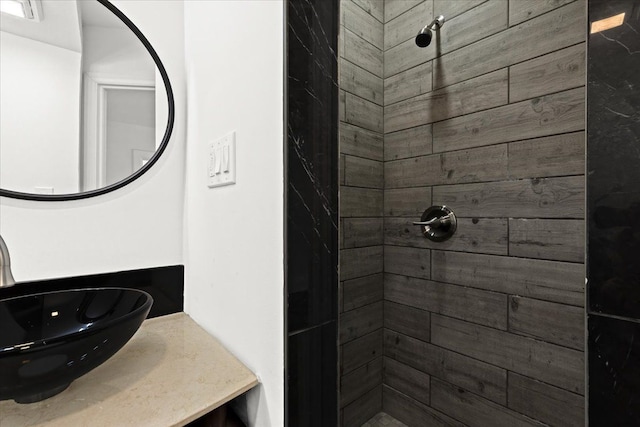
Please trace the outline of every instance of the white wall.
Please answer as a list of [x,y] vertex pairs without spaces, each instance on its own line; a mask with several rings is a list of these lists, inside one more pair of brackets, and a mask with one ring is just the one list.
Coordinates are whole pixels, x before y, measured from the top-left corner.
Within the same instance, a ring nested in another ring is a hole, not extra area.
[[140,80],[153,82],[155,78],[155,65],[152,58],[147,52],[144,46],[132,32],[127,28],[83,26],[83,66],[84,72],[114,78],[124,78],[134,80]]
[[[283,3],[279,1],[187,1],[185,5],[186,61],[188,89],[187,174],[185,222],[186,309],[196,321],[221,340],[224,345],[260,377],[261,386],[248,395],[250,425],[278,427],[284,425],[283,224]],[[237,185],[207,189],[207,142],[234,130],[237,132]]]
[[107,195],[79,201],[58,203],[25,201],[0,198],[0,231],[11,252],[14,275],[18,281],[71,276],[176,264],[182,264],[183,219],[185,106],[184,61],[184,25],[183,2],[171,0],[112,0],[141,30],[154,46],[168,71],[176,97],[176,121],[172,138],[165,154],[156,166],[134,183]]
[[79,185],[79,160],[81,53],[0,31],[0,49],[2,56],[0,69],[0,187],[23,192],[34,192],[35,187],[53,187],[56,194],[77,192]]

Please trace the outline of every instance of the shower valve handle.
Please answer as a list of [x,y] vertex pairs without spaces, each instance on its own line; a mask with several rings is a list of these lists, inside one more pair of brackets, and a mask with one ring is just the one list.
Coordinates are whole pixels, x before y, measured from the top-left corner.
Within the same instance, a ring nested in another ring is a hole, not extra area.
[[425,226],[426,227],[437,228],[441,226],[445,226],[450,224],[451,218],[451,213],[440,217],[433,218],[427,221],[417,221],[413,222],[413,225]]
[[420,221],[413,222],[414,225],[420,226],[423,236],[435,242],[441,242],[447,240],[455,233],[457,226],[457,220],[455,215],[449,207],[445,206],[432,206],[426,210],[422,215]]

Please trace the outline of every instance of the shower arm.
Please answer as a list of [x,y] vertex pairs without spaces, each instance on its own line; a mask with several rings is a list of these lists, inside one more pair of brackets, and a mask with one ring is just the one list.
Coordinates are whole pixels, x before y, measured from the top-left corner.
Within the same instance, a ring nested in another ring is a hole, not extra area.
[[443,15],[438,15],[431,23],[424,27],[422,31],[429,29],[435,30],[439,30],[442,26],[444,23],[445,19]]

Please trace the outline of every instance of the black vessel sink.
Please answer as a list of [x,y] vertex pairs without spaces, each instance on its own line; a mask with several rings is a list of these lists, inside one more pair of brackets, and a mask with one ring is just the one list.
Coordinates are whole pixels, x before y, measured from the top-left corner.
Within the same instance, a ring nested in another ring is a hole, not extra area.
[[84,289],[41,293],[0,300],[0,400],[14,399],[17,403],[31,403],[45,399],[61,392],[73,381],[101,364],[117,352],[135,333],[147,316],[153,302],[152,297],[145,292],[133,289],[111,288]]

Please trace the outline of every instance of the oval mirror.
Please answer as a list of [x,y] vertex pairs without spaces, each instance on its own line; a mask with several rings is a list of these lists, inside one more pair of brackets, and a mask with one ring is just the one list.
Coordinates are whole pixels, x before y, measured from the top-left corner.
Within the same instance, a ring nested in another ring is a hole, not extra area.
[[0,0],[0,195],[31,200],[73,200],[102,194],[126,185],[146,172],[158,159],[166,147],[172,130],[174,115],[173,95],[167,74],[158,56],[148,41],[135,25],[107,0]]

